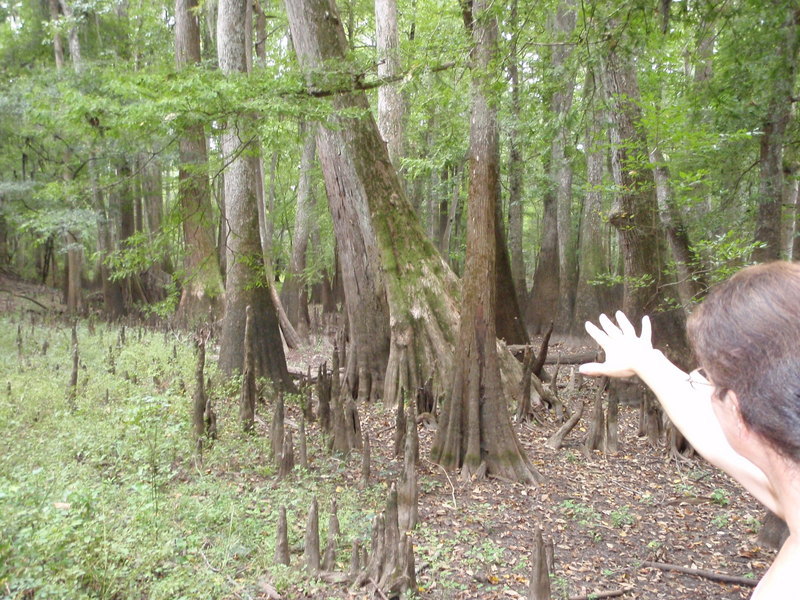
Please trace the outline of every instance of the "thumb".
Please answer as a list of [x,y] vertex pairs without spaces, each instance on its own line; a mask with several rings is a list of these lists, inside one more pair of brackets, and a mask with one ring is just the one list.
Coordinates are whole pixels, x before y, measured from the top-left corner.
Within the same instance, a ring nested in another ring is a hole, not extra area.
[[604,365],[601,363],[592,362],[594,363],[587,363],[579,365],[579,372],[585,375],[593,376],[604,375]]

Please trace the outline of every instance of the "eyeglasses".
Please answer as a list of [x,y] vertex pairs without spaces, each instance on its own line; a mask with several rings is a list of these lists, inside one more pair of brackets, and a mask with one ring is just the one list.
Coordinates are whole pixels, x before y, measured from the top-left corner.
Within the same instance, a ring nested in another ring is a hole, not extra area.
[[699,368],[690,372],[687,380],[690,385],[695,389],[706,389],[699,386],[709,386],[713,387],[713,384],[710,382],[704,369]]

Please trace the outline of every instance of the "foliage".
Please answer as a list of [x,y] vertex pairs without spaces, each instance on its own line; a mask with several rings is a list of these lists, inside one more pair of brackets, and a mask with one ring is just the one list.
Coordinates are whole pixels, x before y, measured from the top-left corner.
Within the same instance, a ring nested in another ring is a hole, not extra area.
[[[23,324],[24,355],[0,365],[0,380],[7,382],[0,396],[0,583],[11,596],[31,594],[44,598],[109,598],[120,597],[179,598],[216,597],[247,592],[260,575],[269,574],[279,590],[317,585],[303,580],[297,569],[277,569],[271,563],[279,505],[287,506],[290,545],[301,543],[312,494],[317,496],[324,516],[332,498],[338,499],[342,535],[339,555],[343,561],[353,539],[369,540],[369,523],[386,490],[380,485],[360,491],[342,485],[342,464],[336,460],[314,473],[299,471],[292,481],[265,486],[263,477],[274,472],[265,438],[240,435],[235,427],[238,389],[212,386],[212,398],[221,423],[220,438],[204,452],[202,464],[194,458],[188,417],[192,396],[185,383],[193,380],[194,357],[187,340],[149,331],[127,330],[127,344],[118,347],[118,328],[97,324],[93,335],[83,324],[78,327],[81,368],[74,410],[67,403],[66,384],[69,378],[69,328],[63,324]],[[0,319],[0,347],[13,348],[17,324],[6,317]],[[210,363],[207,374],[216,381],[216,369]],[[41,349],[46,339],[49,347],[45,355]],[[327,519],[321,519],[323,537]]]

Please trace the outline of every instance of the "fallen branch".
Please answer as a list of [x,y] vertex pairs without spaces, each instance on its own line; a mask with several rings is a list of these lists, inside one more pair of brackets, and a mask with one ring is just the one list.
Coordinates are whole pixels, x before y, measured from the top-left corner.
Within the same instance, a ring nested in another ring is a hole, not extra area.
[[[586,352],[554,354],[548,354],[544,362],[549,365],[560,363],[561,365],[570,364],[579,364],[596,361],[598,357],[598,351],[590,351]],[[533,349],[532,345],[508,345],[507,348],[515,355],[522,354],[527,347]]]
[[627,586],[619,589],[602,592],[593,592],[585,595],[575,596],[570,596],[567,600],[591,600],[617,597],[633,591],[633,586]]
[[676,571],[681,573],[699,576],[711,580],[725,583],[729,583],[752,587],[754,587],[758,584],[757,580],[745,577],[728,575],[707,570],[699,569],[664,563],[646,561],[641,564],[642,567],[647,567],[670,571]]
[[50,309],[38,301],[34,299],[24,295],[15,293],[4,289],[0,289],[0,292],[8,293],[12,296],[24,299],[29,301],[37,305],[45,310],[50,310]]

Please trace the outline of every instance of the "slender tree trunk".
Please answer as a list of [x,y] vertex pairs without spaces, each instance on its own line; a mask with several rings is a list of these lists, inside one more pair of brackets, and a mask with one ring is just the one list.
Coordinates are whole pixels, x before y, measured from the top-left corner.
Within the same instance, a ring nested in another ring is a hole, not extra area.
[[[181,211],[184,243],[185,247],[183,288],[178,311],[178,320],[186,324],[191,324],[197,321],[216,318],[221,309],[223,296],[222,278],[214,240],[210,191],[207,168],[207,155],[205,131],[201,123],[189,125],[184,131],[179,141],[178,199]],[[181,69],[200,63],[200,31],[197,16],[197,0],[175,0],[175,40],[176,68]]]
[[[226,279],[225,314],[222,324],[219,367],[227,374],[242,370],[244,355],[243,344],[247,307],[252,306],[252,357],[255,377],[268,376],[278,388],[292,390],[293,386],[287,369],[276,312],[270,294],[271,281],[266,277],[259,231],[256,185],[258,158],[252,147],[257,144],[256,130],[249,115],[239,115],[238,119],[231,118],[222,139],[223,157],[229,163],[225,173],[225,195],[226,217],[229,226],[228,243],[229,260]],[[217,46],[220,69],[225,75],[248,72],[247,0],[219,0]]]
[[[68,312],[73,313],[80,312],[83,308],[83,302],[81,286],[81,277],[83,265],[83,248],[82,243],[75,231],[69,231],[64,234],[64,242],[67,249],[66,274],[66,299]],[[80,48],[80,42],[78,36],[78,26],[75,22],[68,32],[68,45],[73,69],[77,74],[82,71],[82,64]],[[67,19],[73,20],[74,16],[71,6],[66,0],[58,0],[62,12]],[[72,174],[66,167],[65,160],[64,180],[72,180]],[[63,48],[62,51],[61,64],[63,64]],[[57,54],[56,61],[58,67],[59,59]],[[58,46],[62,47],[59,41]]]
[[577,286],[577,269],[575,236],[573,231],[572,206],[572,188],[573,170],[571,160],[567,154],[570,132],[568,118],[572,105],[575,82],[575,71],[569,66],[573,45],[567,43],[574,29],[577,16],[571,0],[562,0],[556,9],[551,26],[554,37],[561,43],[552,47],[551,62],[552,74],[560,84],[551,101],[552,118],[557,123],[552,146],[551,176],[555,184],[555,191],[557,210],[559,281],[559,297],[556,318],[556,326],[558,330],[567,331],[570,325]]
[[677,270],[678,283],[677,287],[681,302],[685,307],[690,306],[693,300],[703,294],[707,286],[703,272],[699,264],[699,258],[692,249],[688,235],[681,216],[675,204],[669,182],[669,169],[659,147],[654,147],[650,153],[650,160],[653,166],[656,189],[657,201],[661,224],[665,231]]
[[[519,138],[519,129],[521,121],[521,108],[517,40],[517,36],[513,35],[510,40],[509,73],[511,89],[511,124],[509,134],[509,157],[508,161],[509,187],[508,243],[512,276],[520,307],[526,306],[527,290],[523,245],[523,161]],[[511,7],[511,27],[518,27],[518,0],[513,0]]]
[[590,106],[586,136],[587,160],[587,191],[584,199],[579,234],[578,252],[579,258],[578,268],[579,274],[572,323],[571,334],[584,335],[584,323],[588,320],[595,320],[599,314],[609,309],[605,300],[604,287],[592,284],[598,276],[609,271],[608,244],[602,216],[604,212],[602,188],[605,157],[602,140],[603,120],[603,112],[597,107],[600,103],[594,72],[587,73],[586,97]]
[[306,254],[309,240],[311,208],[314,202],[311,186],[311,172],[316,154],[315,133],[316,127],[310,127],[304,124],[301,129],[305,136],[303,151],[300,166],[300,172],[297,190],[297,201],[291,259],[288,272],[281,291],[281,297],[289,319],[302,337],[307,337],[309,329],[309,320],[307,287],[303,279],[303,273],[306,267]]
[[76,72],[81,72],[83,67],[82,63],[80,41],[78,35],[78,27],[72,7],[67,0],[58,0],[63,14],[69,20],[74,22],[68,33],[68,46],[73,67]]
[[[54,53],[54,57],[57,71],[62,71],[64,64],[64,54],[62,38],[57,28],[54,28],[53,39]],[[59,8],[59,0],[49,0],[49,5],[50,21],[54,23],[58,20],[60,15]]]
[[[378,59],[378,76],[384,78],[394,77],[401,72],[401,66],[398,30],[398,21],[397,0],[375,0],[376,32]],[[399,161],[403,154],[404,139],[403,122],[405,110],[404,101],[398,84],[392,83],[378,87],[378,126],[382,137],[386,143],[390,159],[398,171],[400,166]]]
[[[794,3],[790,3],[782,32],[776,32],[776,38],[781,41],[776,46],[778,64],[772,79],[770,98],[760,142],[760,172],[758,213],[754,240],[762,242],[763,246],[754,250],[753,259],[761,262],[780,259],[781,253],[781,207],[784,195],[783,154],[786,130],[790,121],[797,67],[798,45],[798,22],[800,22],[800,9]],[[786,3],[776,0],[772,2],[776,10],[786,10]]]
[[489,104],[485,88],[491,80],[487,71],[496,54],[498,32],[496,19],[488,12],[485,0],[476,0],[473,5],[475,18],[472,28],[475,50],[472,92],[473,96],[470,137],[470,182],[468,208],[467,250],[464,280],[464,292],[458,343],[450,392],[445,402],[436,438],[431,451],[431,460],[447,468],[461,468],[464,477],[486,473],[533,483],[540,477],[524,453],[512,428],[502,387],[495,335],[495,321],[496,291],[492,274],[496,267],[496,220],[499,195],[499,148],[496,109]]
[[533,278],[533,286],[528,298],[525,316],[528,331],[532,336],[544,333],[556,317],[559,295],[560,280],[558,252],[557,199],[552,189],[547,189],[544,194],[540,246]]

